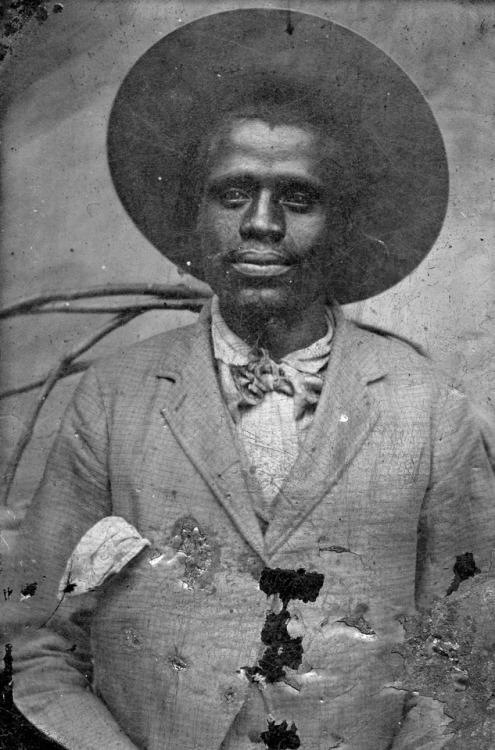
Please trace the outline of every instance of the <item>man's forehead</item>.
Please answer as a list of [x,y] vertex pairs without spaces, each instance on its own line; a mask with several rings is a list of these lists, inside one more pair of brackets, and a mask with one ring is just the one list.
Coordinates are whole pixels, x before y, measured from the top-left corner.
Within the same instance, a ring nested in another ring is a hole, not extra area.
[[309,126],[283,123],[274,124],[258,119],[240,119],[232,122],[229,129],[224,136],[227,145],[238,150],[253,150],[282,153],[301,149],[305,150],[314,146],[316,140],[316,136]]
[[231,122],[216,133],[210,140],[209,149],[210,165],[214,172],[217,165],[235,162],[239,166],[248,166],[256,163],[268,165],[299,164],[301,169],[308,169],[317,163],[319,138],[312,128],[297,124],[271,124],[263,120],[242,118]]

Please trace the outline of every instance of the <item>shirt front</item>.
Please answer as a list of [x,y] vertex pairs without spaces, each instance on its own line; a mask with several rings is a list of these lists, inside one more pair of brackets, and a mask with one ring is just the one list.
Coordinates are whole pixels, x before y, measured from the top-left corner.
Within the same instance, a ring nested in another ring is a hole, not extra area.
[[[270,389],[257,403],[245,403],[234,375],[236,370],[244,368],[262,355],[231,331],[221,316],[218,297],[214,296],[212,303],[212,336],[214,356],[217,363],[222,394],[235,424],[240,446],[244,451],[252,478],[256,482],[264,500],[262,507],[255,508],[258,514],[266,523],[271,520],[274,501],[300,450],[304,448],[304,438],[312,422],[329,357],[334,327],[332,311],[327,309],[328,330],[325,336],[302,349],[289,353],[278,363],[270,362],[274,368],[279,368],[293,385],[294,395]],[[307,398],[306,391],[311,391],[311,398]]]

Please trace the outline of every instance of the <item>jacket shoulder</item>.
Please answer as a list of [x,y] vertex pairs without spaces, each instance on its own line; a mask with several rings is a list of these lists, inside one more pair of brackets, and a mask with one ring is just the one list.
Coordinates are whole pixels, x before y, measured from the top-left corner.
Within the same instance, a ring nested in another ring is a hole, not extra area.
[[[421,345],[410,339],[385,329],[370,325],[353,321],[354,325],[360,330],[365,331],[375,336],[380,338],[386,342],[386,346],[394,348],[394,345],[398,345],[397,350],[405,354],[407,353],[412,354],[411,350],[421,357],[429,360],[429,355]],[[379,339],[376,344],[379,346]]]
[[407,386],[420,384],[435,389],[448,387],[448,376],[432,359],[425,349],[414,341],[388,330],[352,321],[355,333],[373,351],[387,373],[389,382],[394,383],[398,386],[402,383]]
[[125,373],[127,377],[145,377],[149,374],[155,375],[157,370],[161,367],[173,367],[178,354],[186,356],[191,349],[198,332],[196,322],[189,325],[160,333],[100,359],[94,364],[93,368],[98,378],[108,381],[120,381]]

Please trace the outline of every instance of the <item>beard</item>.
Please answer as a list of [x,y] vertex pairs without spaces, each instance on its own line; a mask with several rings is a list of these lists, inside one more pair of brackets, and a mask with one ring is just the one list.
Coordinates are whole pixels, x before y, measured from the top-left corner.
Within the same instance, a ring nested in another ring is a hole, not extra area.
[[[296,327],[317,301],[326,303],[332,299],[329,284],[334,266],[332,249],[334,237],[327,236],[311,247],[299,247],[290,235],[286,235],[281,242],[264,242],[252,237],[248,237],[228,247],[226,242],[223,248],[218,236],[212,236],[206,227],[200,227],[200,244],[204,265],[204,274],[213,291],[218,295],[222,317],[234,331],[241,331],[252,338],[263,338],[263,333],[274,326],[287,329]],[[264,262],[288,264],[288,271],[280,275],[246,275],[235,270],[238,263],[255,262],[252,257],[258,253],[266,258]]]
[[224,284],[217,284],[215,290],[219,298],[220,309],[223,318],[233,330],[248,332],[250,340],[263,340],[267,331],[275,328],[288,329],[297,328],[301,321],[316,302],[325,302],[331,297],[324,281],[325,274],[320,262],[314,259],[314,263],[295,264],[294,269],[282,277],[251,279],[240,278],[234,273],[227,273],[223,280]]

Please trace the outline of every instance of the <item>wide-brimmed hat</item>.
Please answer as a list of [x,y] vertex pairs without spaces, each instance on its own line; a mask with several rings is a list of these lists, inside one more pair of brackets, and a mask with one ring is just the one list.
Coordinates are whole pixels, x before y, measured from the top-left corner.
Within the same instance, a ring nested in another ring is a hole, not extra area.
[[133,66],[118,91],[111,112],[108,131],[108,157],[113,182],[126,211],[147,239],[163,254],[187,273],[204,278],[195,224],[202,184],[201,145],[205,136],[233,111],[275,107],[292,118],[299,113],[343,144],[341,208],[346,217],[341,246],[334,252],[331,277],[332,294],[341,304],[371,297],[396,284],[414,269],[430,250],[443,224],[448,198],[448,168],[442,137],[427,101],[406,73],[382,50],[355,32],[323,18],[295,11],[241,9],[203,17],[174,31],[152,46]]

